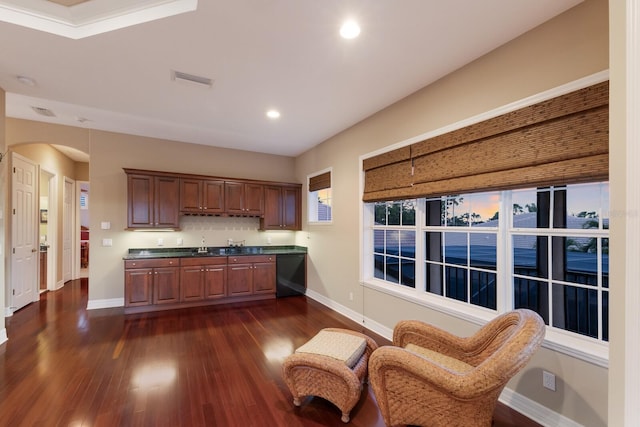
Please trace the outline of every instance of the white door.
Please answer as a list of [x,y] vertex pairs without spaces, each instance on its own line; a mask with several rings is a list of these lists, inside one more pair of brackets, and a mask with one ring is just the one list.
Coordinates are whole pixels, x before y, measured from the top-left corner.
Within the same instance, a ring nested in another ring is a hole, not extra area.
[[11,265],[11,307],[13,311],[17,310],[38,299],[38,258],[39,252],[37,223],[38,225],[37,204],[38,181],[37,176],[37,165],[29,160],[12,152],[12,242]]
[[73,258],[74,230],[73,224],[75,223],[74,209],[75,189],[75,183],[72,179],[65,177],[63,199],[63,283],[73,279]]

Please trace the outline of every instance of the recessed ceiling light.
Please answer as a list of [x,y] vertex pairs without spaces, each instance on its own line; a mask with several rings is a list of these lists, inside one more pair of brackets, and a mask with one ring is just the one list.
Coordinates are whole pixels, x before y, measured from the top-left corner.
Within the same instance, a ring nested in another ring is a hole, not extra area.
[[276,119],[280,117],[280,112],[276,110],[270,110],[266,112],[267,117],[271,119]]
[[340,34],[343,38],[348,39],[352,39],[356,37],[360,34],[360,26],[355,21],[351,20],[346,20],[343,24],[340,29]]
[[30,86],[36,86],[36,81],[28,76],[18,75],[16,78],[19,82],[25,85]]

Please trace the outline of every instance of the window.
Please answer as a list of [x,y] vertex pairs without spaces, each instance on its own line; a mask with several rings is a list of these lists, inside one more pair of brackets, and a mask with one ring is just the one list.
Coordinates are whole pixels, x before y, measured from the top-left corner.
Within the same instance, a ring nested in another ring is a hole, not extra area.
[[309,189],[308,202],[308,221],[311,223],[330,223],[332,220],[332,200],[331,177],[331,169],[330,170],[308,177],[308,185]]
[[385,287],[413,292],[415,298],[441,305],[450,301],[465,313],[473,308],[502,312],[515,308],[529,308],[539,313],[550,328],[602,343],[608,341],[608,310],[609,290],[608,281],[609,203],[608,182],[454,195],[387,202],[365,203],[365,254],[368,258],[365,280],[369,279]]
[[415,200],[398,202],[376,203],[374,208],[375,224],[373,235],[374,277],[390,282],[413,288],[415,284],[415,211]]

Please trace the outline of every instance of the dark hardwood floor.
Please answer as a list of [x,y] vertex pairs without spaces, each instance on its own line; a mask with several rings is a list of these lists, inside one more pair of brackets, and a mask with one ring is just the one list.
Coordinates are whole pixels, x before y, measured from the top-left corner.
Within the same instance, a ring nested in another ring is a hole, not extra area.
[[[324,327],[343,327],[363,331],[362,326],[305,297],[292,297],[268,301],[124,316],[122,308],[86,311],[88,284],[86,278],[66,283],[62,290],[43,294],[41,300],[20,310],[7,320],[8,341],[0,347],[0,425],[17,426],[342,426],[339,409],[321,398],[308,398],[299,409],[293,406],[291,396],[281,378],[281,364],[283,359]],[[351,427],[384,427],[371,390],[365,386],[362,399],[352,412]],[[493,425],[526,427],[539,425],[500,404]],[[381,345],[389,342],[374,334],[370,334]]]

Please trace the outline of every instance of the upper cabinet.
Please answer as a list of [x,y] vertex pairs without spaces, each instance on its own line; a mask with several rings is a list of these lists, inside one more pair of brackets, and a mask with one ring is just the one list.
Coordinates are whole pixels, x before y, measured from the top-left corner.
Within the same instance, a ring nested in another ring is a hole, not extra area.
[[260,222],[260,230],[301,230],[301,186],[297,184],[293,185],[267,185],[264,189],[265,198],[264,209],[264,214]]
[[149,171],[133,169],[124,169],[127,175],[128,191],[128,228],[133,229],[156,228],[167,228],[178,229],[180,215],[213,215],[259,217],[261,230],[301,230],[300,216],[301,208],[301,184],[294,184],[224,178],[166,172]]
[[248,216],[262,216],[264,212],[264,186],[261,184],[251,183],[247,183],[239,181],[225,181],[225,209],[228,214]]
[[179,179],[175,177],[159,176],[139,174],[128,174],[128,228],[179,228]]
[[189,214],[220,214],[225,212],[225,187],[224,180],[210,180],[187,178],[180,178],[180,213]]

